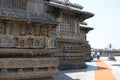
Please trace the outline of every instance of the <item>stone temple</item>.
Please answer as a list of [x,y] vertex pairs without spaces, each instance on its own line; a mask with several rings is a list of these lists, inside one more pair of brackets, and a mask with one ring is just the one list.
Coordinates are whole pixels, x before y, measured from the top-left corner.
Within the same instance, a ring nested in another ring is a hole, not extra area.
[[83,11],[82,10],[82,6],[66,2],[64,2],[57,0],[0,0],[0,80],[54,80],[54,76],[59,75],[57,72],[57,67],[60,66],[66,67],[67,66],[74,66],[80,68],[81,68],[82,64],[84,60],[89,60],[90,58],[90,46],[86,38],[86,34],[90,31],[94,28],[89,27],[85,27],[88,25],[85,25],[84,20],[94,16],[95,15],[89,12]]
[[90,55],[91,51],[90,51],[91,49],[89,44],[86,38],[87,38],[86,35],[89,31],[93,29],[94,28],[88,27],[87,28],[87,23],[83,22],[87,19],[94,16],[94,14],[89,12],[83,11],[82,9],[83,7],[79,5],[70,3],[65,3],[58,0],[53,0],[49,2],[48,7],[46,11],[46,12],[55,17],[54,18],[59,22],[59,24],[56,28],[55,32],[53,31],[54,32],[53,36],[56,42],[55,44],[56,46],[56,52],[55,57],[58,57],[59,59],[59,66],[62,68],[75,67],[80,68],[84,67],[83,62],[87,60],[87,61],[91,59]]

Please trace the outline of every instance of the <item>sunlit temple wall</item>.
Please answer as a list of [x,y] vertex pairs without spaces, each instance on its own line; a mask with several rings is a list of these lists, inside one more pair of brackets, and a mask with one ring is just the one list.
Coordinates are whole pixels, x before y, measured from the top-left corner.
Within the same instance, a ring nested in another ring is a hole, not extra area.
[[13,80],[17,79],[22,80],[26,79],[31,80],[31,79],[48,80],[53,80],[53,77],[57,75],[57,73],[58,59],[52,56],[56,53],[54,51],[50,50],[50,49],[55,47],[53,41],[54,43],[54,39],[52,37],[52,32],[58,24],[58,21],[57,21],[51,16],[44,11],[46,8],[46,6],[44,5],[48,4],[48,1],[38,0],[0,0],[0,80]]
[[89,59],[90,61],[90,46],[87,40],[86,39],[86,35],[89,30],[91,30],[93,29],[88,27],[84,28],[80,26],[84,21],[85,20],[93,16],[94,16],[94,14],[82,10],[83,7],[79,5],[75,5],[71,3],[67,2],[69,3],[60,2],[59,0],[52,0],[49,4],[48,9],[45,11],[48,13],[53,16],[54,16],[54,17],[59,23],[58,27],[56,29],[55,34],[54,36],[56,40],[56,44],[57,54],[54,56],[59,57],[60,61],[59,65],[61,66],[61,65],[63,66],[67,64],[70,65],[68,64],[76,66],[81,67],[82,62],[86,59]]

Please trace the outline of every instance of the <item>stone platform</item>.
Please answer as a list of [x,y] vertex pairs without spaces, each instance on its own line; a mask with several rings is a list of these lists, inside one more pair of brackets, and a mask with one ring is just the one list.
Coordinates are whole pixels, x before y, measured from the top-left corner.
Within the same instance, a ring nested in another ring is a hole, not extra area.
[[[98,74],[102,73],[103,76],[101,77],[105,78],[101,80],[120,80],[120,57],[115,57],[116,59],[116,61],[112,61],[108,60],[108,57],[101,57],[100,61],[98,61],[95,59],[91,62],[87,62],[88,68],[86,69],[69,70],[64,71],[60,71],[58,76],[54,78],[57,80],[100,80],[100,77],[96,76]],[[101,68],[101,63],[105,64],[104,65],[103,64]],[[96,71],[98,71],[96,70],[101,71],[97,73]],[[109,72],[107,73],[106,75],[105,71]],[[114,78],[111,78],[111,76],[112,75]],[[100,65],[96,65],[99,63],[100,63]],[[109,75],[107,74],[110,73],[111,75]],[[105,65],[107,66],[104,66]],[[109,78],[111,79],[108,79]]]

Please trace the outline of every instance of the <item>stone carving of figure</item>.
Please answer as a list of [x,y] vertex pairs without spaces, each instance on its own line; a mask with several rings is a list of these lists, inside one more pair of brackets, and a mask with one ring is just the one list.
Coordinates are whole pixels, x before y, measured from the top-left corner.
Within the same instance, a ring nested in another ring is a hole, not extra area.
[[29,29],[28,27],[28,35],[32,35],[33,33],[31,26]]
[[39,46],[39,40],[35,40],[35,46]]
[[34,47],[34,45],[33,38],[28,38],[27,43],[27,44],[30,48],[33,47]]
[[0,34],[4,34],[4,25],[2,24],[0,24]]
[[22,26],[21,29],[21,35],[24,36],[26,35],[26,28],[23,28],[26,26]]
[[20,46],[24,46],[25,43],[24,42],[26,41],[22,40],[20,42]]
[[55,40],[51,38],[48,38],[48,48],[55,48]]
[[[27,34],[29,35],[33,35],[34,33],[34,28],[32,27],[35,27],[31,24],[30,23],[27,27]],[[32,25],[32,26],[31,27],[31,25]]]
[[0,26],[0,33],[3,33],[3,27]]

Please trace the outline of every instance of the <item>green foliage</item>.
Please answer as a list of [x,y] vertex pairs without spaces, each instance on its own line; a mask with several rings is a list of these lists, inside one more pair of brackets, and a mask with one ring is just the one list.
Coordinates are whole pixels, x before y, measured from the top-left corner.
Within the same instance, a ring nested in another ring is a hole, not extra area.
[[111,50],[116,51],[117,49],[112,48],[114,49]]

